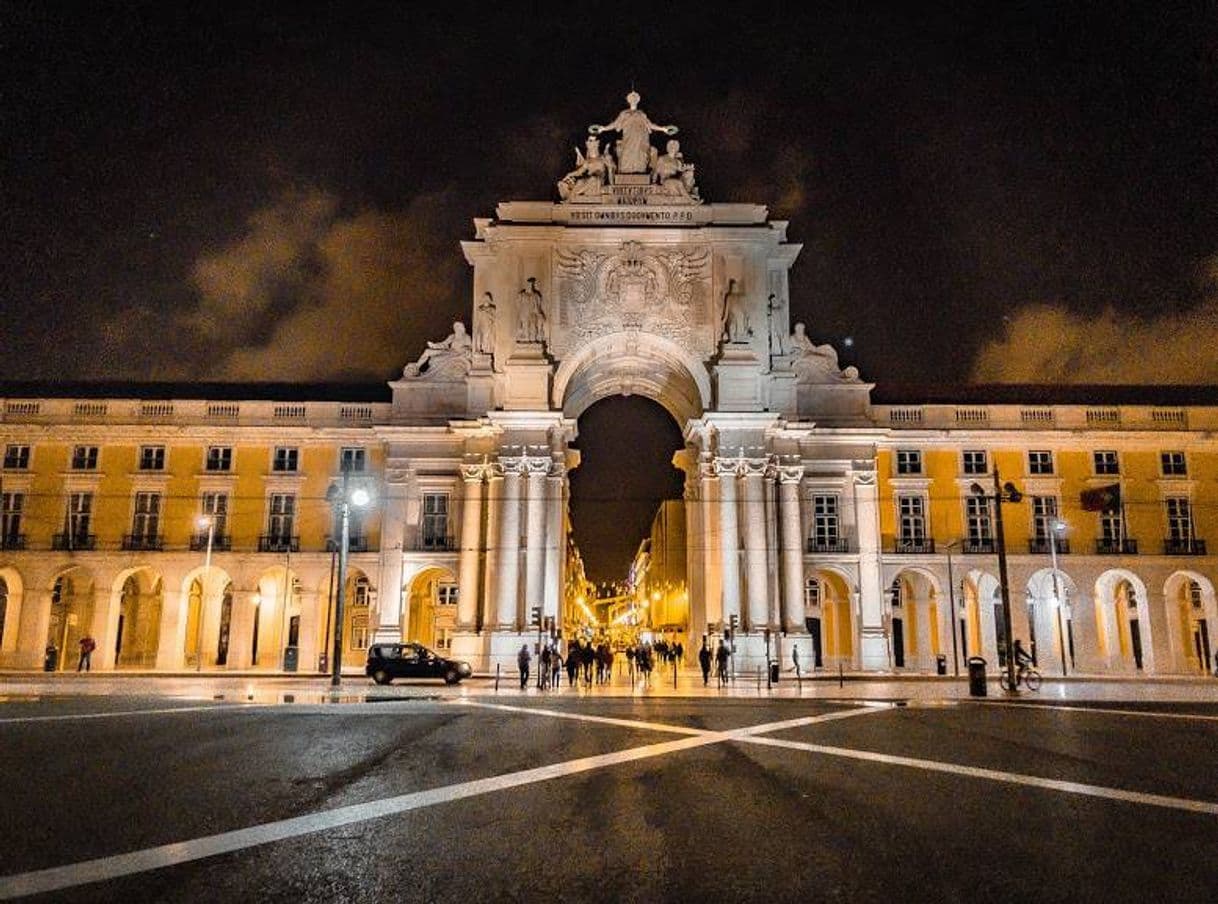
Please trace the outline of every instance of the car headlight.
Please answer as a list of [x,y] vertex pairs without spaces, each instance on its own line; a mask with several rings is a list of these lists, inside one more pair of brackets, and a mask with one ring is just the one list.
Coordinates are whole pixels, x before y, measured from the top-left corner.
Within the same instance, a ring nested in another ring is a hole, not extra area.
[[461,662],[458,667],[459,673],[464,676],[468,676],[472,674],[472,669],[470,665],[465,662]]

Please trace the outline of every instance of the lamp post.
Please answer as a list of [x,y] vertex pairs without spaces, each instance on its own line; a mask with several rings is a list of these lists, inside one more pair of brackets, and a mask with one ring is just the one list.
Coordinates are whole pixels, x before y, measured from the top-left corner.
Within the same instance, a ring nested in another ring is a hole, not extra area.
[[1063,625],[1062,602],[1059,590],[1056,539],[1058,532],[1064,530],[1067,526],[1065,522],[1059,519],[1054,519],[1049,526],[1049,541],[1051,558],[1053,593],[1054,603],[1056,611],[1059,636],[1059,646],[1063,676],[1067,675],[1066,658],[1066,637]]
[[1011,610],[1009,595],[1004,526],[1001,507],[1003,502],[1019,503],[1023,496],[1011,482],[1001,485],[998,471],[996,467],[993,472],[994,492],[988,495],[979,483],[973,483],[970,488],[974,495],[992,498],[995,516],[995,530],[1004,631],[1006,645],[1006,668],[1008,680],[1008,694],[1017,694],[1017,689],[1013,648]]
[[202,657],[203,626],[206,603],[206,597],[209,581],[214,534],[215,518],[205,515],[198,519],[197,524],[199,528],[207,527],[207,542],[204,568],[196,630],[196,671],[201,673]]
[[342,652],[343,646],[343,626],[347,564],[349,548],[349,531],[350,509],[352,505],[362,507],[368,504],[370,497],[369,492],[361,487],[350,489],[349,482],[349,465],[343,462],[341,490],[337,493],[332,485],[326,495],[331,504],[337,506],[341,519],[340,541],[338,555],[337,592],[335,602],[335,617],[333,655],[331,666],[331,686],[337,688],[341,683]]
[[947,554],[947,562],[949,593],[949,626],[952,639],[954,676],[959,678],[959,658],[957,636],[957,622],[954,592],[954,581],[952,563],[952,550],[960,545],[960,539],[947,542],[943,547]]

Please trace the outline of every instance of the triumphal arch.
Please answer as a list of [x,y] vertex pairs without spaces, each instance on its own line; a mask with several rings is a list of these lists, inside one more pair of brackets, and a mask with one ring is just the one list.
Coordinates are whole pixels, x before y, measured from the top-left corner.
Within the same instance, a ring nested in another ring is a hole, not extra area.
[[[789,272],[802,247],[787,241],[787,222],[770,220],[763,205],[715,202],[700,195],[695,164],[684,158],[676,126],[654,124],[632,91],[625,108],[607,123],[590,125],[572,170],[556,183],[557,200],[501,202],[494,218],[474,220],[474,237],[461,245],[473,272],[472,329],[459,322],[392,383],[394,424],[383,428],[391,499],[406,507],[428,480],[443,481],[446,464],[458,459],[463,484],[455,543],[459,591],[452,650],[482,665],[510,661],[530,629],[534,606],[561,625],[567,540],[568,472],[580,462],[572,443],[579,414],[606,395],[639,394],[664,405],[681,427],[687,445],[673,460],[684,472],[691,638],[734,624],[740,665],[765,659],[765,636],[798,635],[805,630],[803,553],[809,515],[802,486],[817,480],[849,485],[848,518],[857,525],[855,600],[861,602],[859,659],[864,667],[888,662],[881,616],[874,445],[867,436],[870,386],[851,368],[840,368],[833,347],[814,344],[802,325],[789,323]],[[382,605],[382,628],[393,634],[402,614]],[[415,512],[387,513],[386,526],[416,523]],[[388,587],[411,578],[386,574]]]

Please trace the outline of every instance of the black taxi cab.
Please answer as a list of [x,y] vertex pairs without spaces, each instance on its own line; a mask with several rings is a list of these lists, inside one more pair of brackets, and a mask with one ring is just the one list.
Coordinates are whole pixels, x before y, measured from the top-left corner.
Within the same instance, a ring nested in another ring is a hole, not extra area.
[[409,678],[418,679],[437,678],[442,679],[448,684],[456,684],[473,673],[467,662],[445,658],[418,643],[380,643],[369,647],[365,673],[378,684],[386,685],[396,678]]

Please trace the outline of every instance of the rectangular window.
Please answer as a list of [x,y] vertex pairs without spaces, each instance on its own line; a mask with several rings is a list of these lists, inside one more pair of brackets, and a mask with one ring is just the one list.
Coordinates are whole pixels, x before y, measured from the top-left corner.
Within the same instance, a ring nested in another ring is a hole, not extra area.
[[806,581],[805,588],[805,606],[810,608],[819,606],[821,602],[821,588],[820,581],[816,578],[810,578]]
[[71,470],[96,470],[98,463],[98,446],[74,446],[71,464]]
[[424,493],[423,498],[423,509],[421,529],[422,544],[424,548],[445,548],[448,538],[448,493]]
[[922,459],[920,450],[897,450],[896,455],[897,475],[918,475],[922,474]]
[[1187,465],[1184,451],[1166,451],[1161,453],[1161,462],[1162,474],[1165,476],[1187,476]]
[[224,538],[227,534],[228,493],[216,492],[203,493],[201,500],[201,514],[210,521],[213,527],[212,532],[213,538]]
[[141,446],[139,458],[139,470],[144,471],[162,471],[165,467],[165,446]]
[[1058,499],[1054,496],[1031,496],[1033,512],[1033,535],[1036,541],[1047,543],[1050,532],[1057,521],[1058,511]]
[[966,524],[969,543],[980,546],[992,543],[993,539],[991,520],[990,501],[989,497],[981,496],[967,496],[965,500],[966,508]]
[[813,543],[819,548],[832,547],[839,543],[840,536],[839,501],[837,495],[813,495]]
[[1186,497],[1170,497],[1165,499],[1165,503],[1168,525],[1168,536],[1170,541],[1175,544],[1184,545],[1190,544],[1193,539],[1193,524],[1190,499]]
[[444,606],[455,606],[458,598],[458,585],[455,583],[442,583],[437,586],[437,605]]
[[159,533],[159,520],[161,509],[161,494],[153,492],[138,492],[135,498],[135,507],[132,526],[132,535],[134,539],[141,541],[154,541]]
[[25,497],[23,493],[2,493],[2,524],[0,524],[0,540],[5,548],[15,548],[19,545],[22,532],[22,520]]
[[988,473],[988,453],[984,450],[964,450],[962,454],[963,472],[966,475],[984,475]]
[[275,544],[282,544],[289,543],[293,535],[296,496],[290,494],[271,494],[270,499],[270,504],[268,526],[268,535],[271,542]]
[[86,492],[70,494],[67,514],[69,541],[76,546],[83,546],[87,545],[90,532],[93,494]]
[[1093,452],[1094,469],[1095,475],[1118,475],[1120,472],[1118,456],[1116,451],[1103,450]]
[[1200,584],[1195,581],[1189,581],[1188,588],[1188,594],[1192,608],[1197,609],[1201,609],[1203,605],[1202,589]]
[[30,453],[30,445],[7,445],[5,449],[4,463],[3,466],[5,470],[27,470],[29,467]]
[[228,472],[232,470],[233,448],[228,446],[212,446],[207,449],[206,470],[210,472]]
[[340,460],[340,472],[360,473],[366,471],[366,450],[358,447],[346,447],[341,449]]
[[367,649],[370,639],[370,635],[368,621],[368,616],[366,615],[353,615],[351,622],[350,650],[363,650]]
[[925,542],[926,534],[925,499],[920,496],[904,496],[898,496],[899,526],[899,538],[902,544],[921,544]]
[[1116,549],[1125,540],[1123,519],[1121,511],[1100,513],[1100,531],[1101,541],[1106,547]]
[[276,447],[274,451],[273,464],[272,468],[274,472],[281,472],[286,473],[298,471],[299,451],[296,447]]
[[1053,452],[1044,450],[1037,450],[1028,452],[1029,470],[1029,475],[1050,475],[1054,474]]

